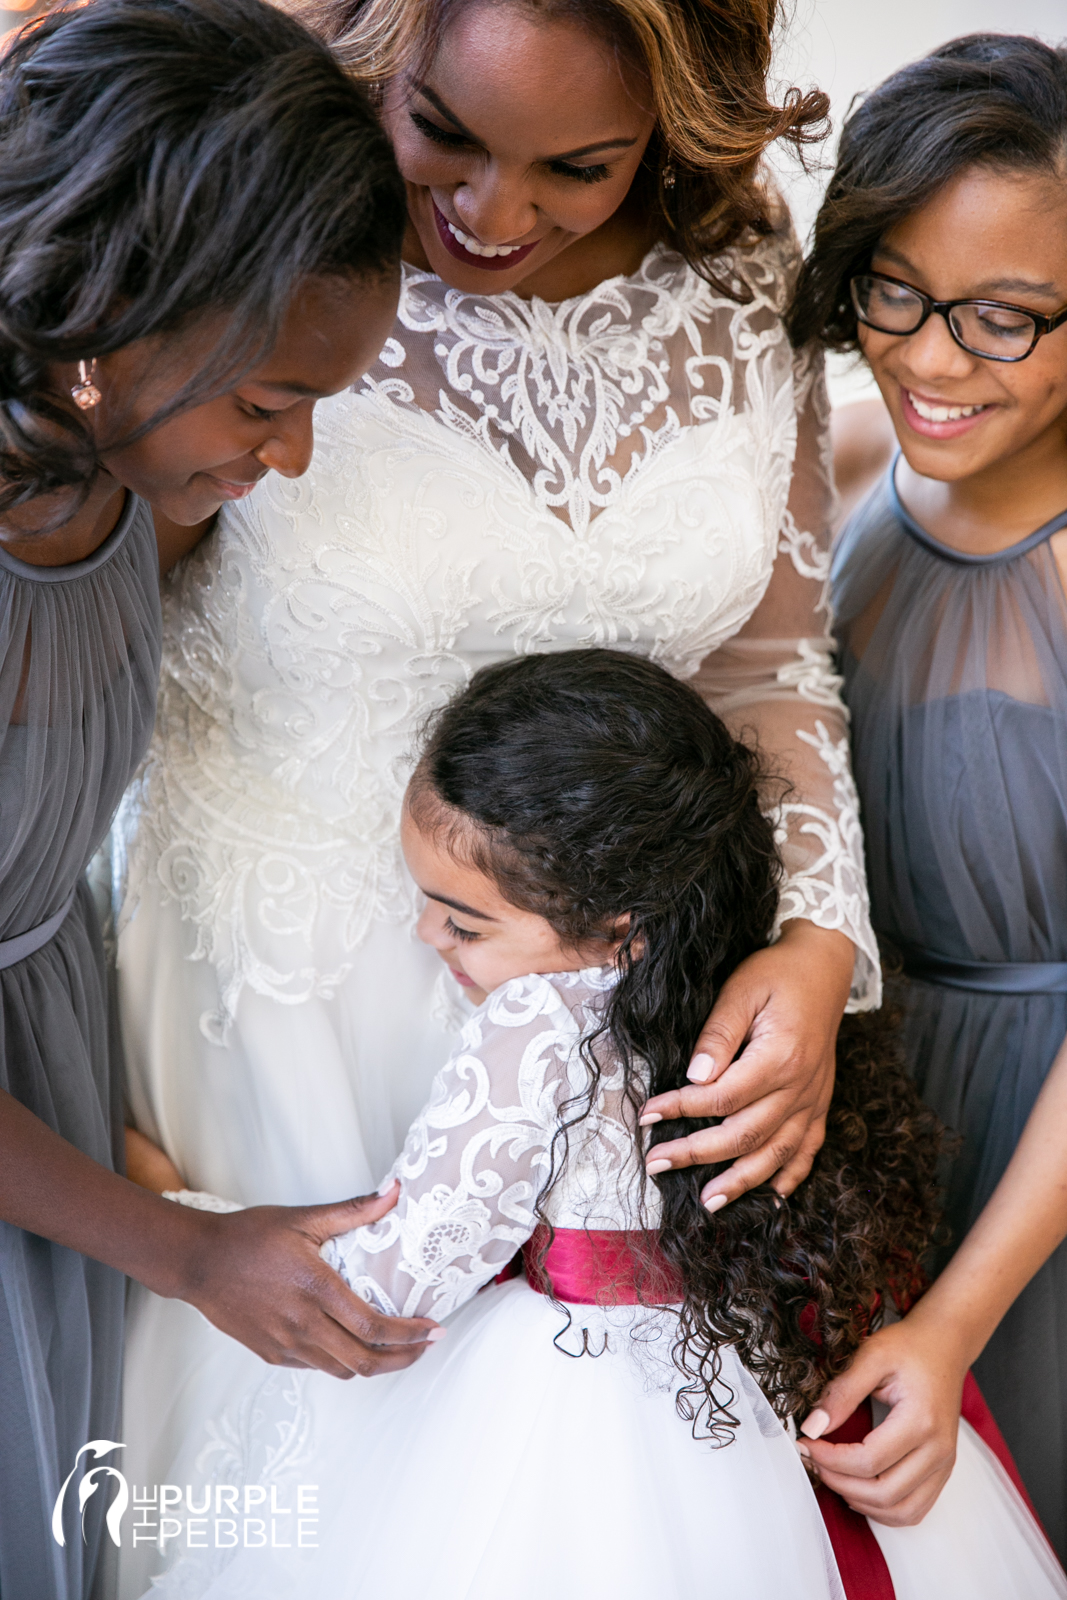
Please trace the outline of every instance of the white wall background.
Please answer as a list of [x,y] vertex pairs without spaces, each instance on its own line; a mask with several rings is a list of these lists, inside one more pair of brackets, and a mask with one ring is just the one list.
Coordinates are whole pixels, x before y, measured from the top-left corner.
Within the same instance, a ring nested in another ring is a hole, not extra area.
[[[1035,34],[1050,43],[1067,42],[1067,0],[785,0],[785,18],[778,49],[777,76],[784,83],[817,84],[831,95],[833,122],[838,128],[854,95],[874,86],[900,66],[959,34],[987,31]],[[800,232],[806,233],[815,215],[826,173],[806,177],[792,164],[780,165]],[[823,160],[831,159],[835,138],[831,135]]]

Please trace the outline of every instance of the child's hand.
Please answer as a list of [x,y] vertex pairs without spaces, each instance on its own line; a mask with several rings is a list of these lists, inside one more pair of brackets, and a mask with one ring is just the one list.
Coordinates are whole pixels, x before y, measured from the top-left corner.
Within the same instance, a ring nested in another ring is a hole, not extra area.
[[[861,1347],[848,1370],[828,1386],[818,1406],[802,1425],[799,1449],[822,1483],[842,1496],[854,1510],[888,1526],[907,1526],[919,1523],[935,1503],[955,1463],[962,1390],[968,1363],[949,1336],[931,1320],[907,1318],[872,1335]],[[838,1428],[869,1395],[889,1407],[889,1415],[859,1443],[834,1445],[822,1437]]]
[[166,1191],[180,1191],[187,1187],[185,1180],[174,1164],[163,1150],[136,1129],[127,1126],[125,1130],[126,1175],[134,1183],[157,1194],[162,1194]]

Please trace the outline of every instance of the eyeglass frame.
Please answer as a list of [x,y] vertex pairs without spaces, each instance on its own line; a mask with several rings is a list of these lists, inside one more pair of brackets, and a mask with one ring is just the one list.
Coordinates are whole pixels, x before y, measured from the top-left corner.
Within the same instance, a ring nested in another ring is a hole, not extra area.
[[[921,329],[932,314],[941,315],[952,338],[959,348],[979,359],[1013,364],[1028,358],[1041,338],[1067,322],[1067,306],[1051,316],[1012,303],[968,297],[944,301],[935,300],[909,283],[886,274],[868,271],[849,278],[850,301],[859,322],[875,331],[894,337],[911,337]],[[1019,355],[997,355],[979,351],[964,343],[952,326],[949,313],[958,306],[976,306],[1007,310],[1031,319],[1035,329],[1033,338],[1027,350]],[[922,315],[915,327],[906,331],[879,327],[868,319],[858,306],[854,285],[862,279],[873,279],[907,289],[922,303]]]

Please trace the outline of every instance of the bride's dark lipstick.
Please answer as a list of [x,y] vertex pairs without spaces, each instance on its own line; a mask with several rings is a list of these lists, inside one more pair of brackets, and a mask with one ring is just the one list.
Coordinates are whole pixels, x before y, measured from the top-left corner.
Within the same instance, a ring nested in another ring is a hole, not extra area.
[[539,240],[510,250],[507,254],[490,257],[479,255],[467,249],[454,235],[447,220],[432,201],[436,226],[442,242],[451,255],[467,265],[486,271],[505,271],[513,268],[524,260],[537,246]]

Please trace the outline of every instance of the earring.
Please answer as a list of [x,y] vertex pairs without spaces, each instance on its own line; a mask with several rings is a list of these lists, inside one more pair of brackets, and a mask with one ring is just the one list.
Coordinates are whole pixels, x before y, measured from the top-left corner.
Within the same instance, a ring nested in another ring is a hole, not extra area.
[[662,169],[661,176],[662,187],[666,190],[673,190],[676,183],[676,172],[672,161],[668,160]]
[[98,361],[94,357],[89,368],[83,359],[78,362],[79,382],[72,387],[71,393],[75,403],[81,411],[87,411],[98,405],[102,399],[102,392],[94,381]]

